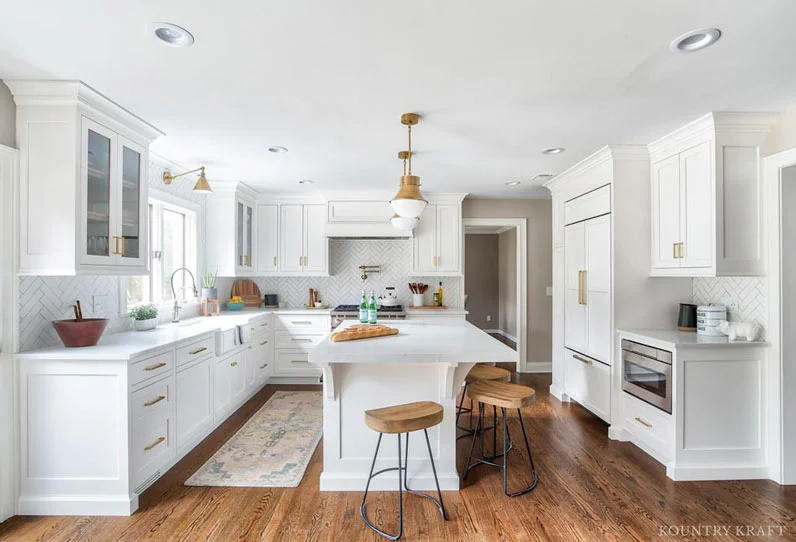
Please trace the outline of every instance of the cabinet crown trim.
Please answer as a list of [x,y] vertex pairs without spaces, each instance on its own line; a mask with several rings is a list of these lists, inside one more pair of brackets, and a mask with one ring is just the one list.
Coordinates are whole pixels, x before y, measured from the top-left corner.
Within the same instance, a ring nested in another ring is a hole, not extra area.
[[576,179],[582,174],[610,160],[649,160],[649,153],[646,145],[608,145],[600,149],[546,182],[542,185],[549,190],[553,195],[565,189],[569,183]]
[[164,136],[164,132],[130,111],[81,81],[4,80],[11,92],[18,107],[31,106],[47,106],[52,107],[79,106],[106,116],[132,130],[151,142],[159,137]]

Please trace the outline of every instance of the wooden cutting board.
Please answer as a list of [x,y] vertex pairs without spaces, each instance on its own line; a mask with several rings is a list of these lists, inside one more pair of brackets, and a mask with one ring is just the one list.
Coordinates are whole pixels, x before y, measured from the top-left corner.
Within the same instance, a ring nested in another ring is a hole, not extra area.
[[245,307],[259,307],[262,301],[262,299],[259,288],[254,281],[247,279],[242,279],[236,281],[233,285],[231,293],[231,296],[239,296],[243,299]]

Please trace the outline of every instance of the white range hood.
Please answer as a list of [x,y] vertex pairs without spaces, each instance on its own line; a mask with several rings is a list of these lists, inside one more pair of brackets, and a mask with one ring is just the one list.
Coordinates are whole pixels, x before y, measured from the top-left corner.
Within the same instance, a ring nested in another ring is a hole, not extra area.
[[331,238],[349,238],[366,239],[370,238],[389,239],[404,239],[412,237],[412,231],[398,230],[389,222],[394,213],[388,201],[382,200],[371,199],[367,200],[328,200],[328,216],[325,231],[325,236]]

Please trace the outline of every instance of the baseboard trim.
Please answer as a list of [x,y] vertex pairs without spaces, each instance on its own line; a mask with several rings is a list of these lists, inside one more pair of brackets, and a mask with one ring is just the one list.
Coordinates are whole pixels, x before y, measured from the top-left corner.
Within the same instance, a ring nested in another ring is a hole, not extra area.
[[45,515],[49,516],[56,515],[82,516],[86,515],[99,516],[130,516],[138,507],[138,496],[128,497],[124,495],[86,495],[66,496],[61,495],[57,496],[21,496],[18,501],[17,515]]
[[319,375],[310,377],[282,376],[273,376],[268,379],[266,385],[272,384],[281,385],[316,385],[320,384],[320,373]]
[[[358,472],[344,473],[329,473],[323,472],[320,477],[320,491],[350,491],[363,492],[367,480],[367,473]],[[437,491],[433,476],[429,475],[412,476],[410,472],[409,485],[413,490],[428,491]],[[460,487],[460,480],[458,474],[454,473],[447,474],[438,473],[440,489],[444,491],[458,491]],[[370,484],[370,490],[377,491],[397,491],[395,478],[388,476],[374,478]]]
[[769,468],[762,466],[735,466],[715,467],[693,466],[681,466],[673,467],[667,466],[666,472],[668,477],[676,481],[708,481],[731,480],[746,480],[769,479]]
[[570,397],[565,393],[564,393],[563,389],[553,384],[549,388],[549,393],[561,402],[566,403],[570,402]]
[[525,367],[522,373],[552,373],[552,362],[526,362]]

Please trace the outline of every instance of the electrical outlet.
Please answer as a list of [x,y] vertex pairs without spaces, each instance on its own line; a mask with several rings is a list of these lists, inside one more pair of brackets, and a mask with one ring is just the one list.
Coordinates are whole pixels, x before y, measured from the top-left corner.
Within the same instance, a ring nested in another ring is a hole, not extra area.
[[547,286],[546,289],[546,296],[553,296],[553,287],[551,286]]
[[108,314],[110,307],[110,295],[93,295],[93,305],[92,312],[95,317],[106,315]]
[[723,297],[722,303],[727,309],[728,313],[738,314],[739,309],[739,300],[738,296],[730,293],[728,293]]
[[487,315],[486,317],[486,321],[489,322],[491,322],[491,315]]

